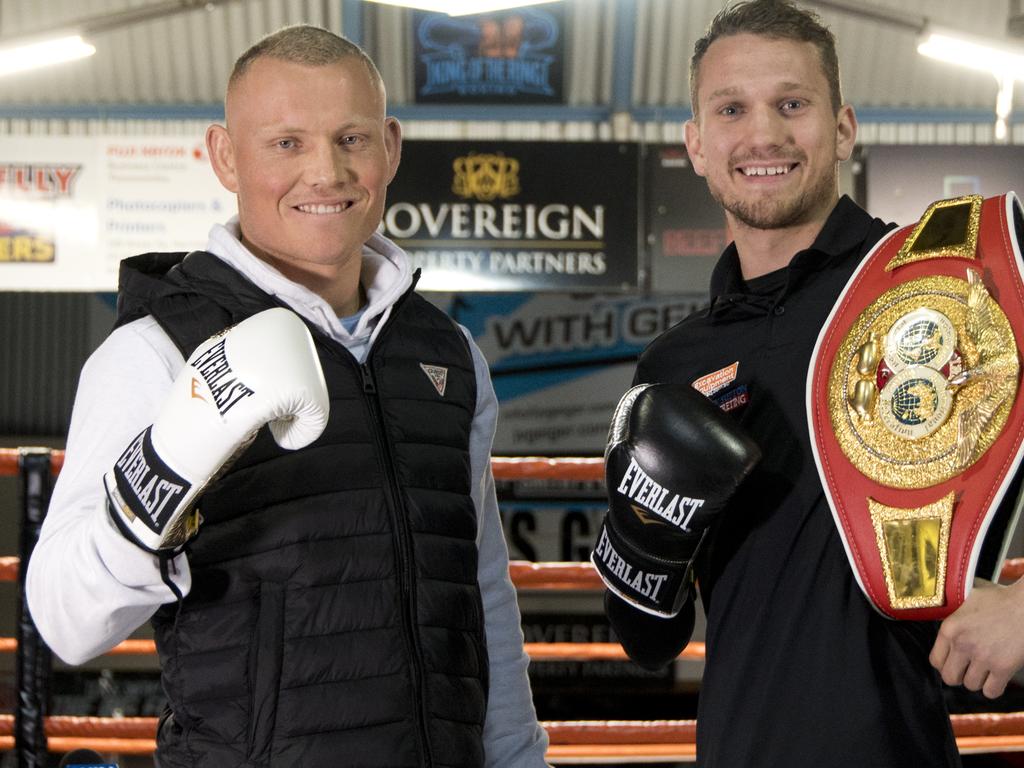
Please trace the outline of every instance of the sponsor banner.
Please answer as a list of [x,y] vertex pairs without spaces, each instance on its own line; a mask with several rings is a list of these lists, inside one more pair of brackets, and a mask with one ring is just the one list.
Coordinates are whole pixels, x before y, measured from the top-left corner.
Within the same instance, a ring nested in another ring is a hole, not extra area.
[[100,141],[103,181],[101,208],[102,243],[105,259],[116,264],[123,258],[149,251],[186,251],[205,247],[209,230],[213,224],[224,222],[236,213],[235,197],[221,186],[210,166],[202,135],[195,137],[138,137],[126,141],[120,137],[104,139]]
[[618,638],[609,623],[600,616],[588,614],[562,614],[557,616],[531,615],[523,620],[524,641],[531,643],[601,643],[618,642]]
[[0,147],[0,288],[7,290],[47,290],[110,291],[116,289],[119,260],[146,251],[188,250],[204,246],[210,225],[228,219],[235,211],[234,197],[220,186],[208,164],[202,137],[53,136],[7,136]]
[[407,142],[398,174],[390,187],[381,230],[409,253],[415,267],[422,268],[421,289],[443,291],[558,290],[625,290],[638,285],[638,146],[634,144],[527,142],[411,141]]
[[[510,559],[540,562],[584,562],[588,560],[607,507],[606,501],[587,502],[557,502],[501,503],[500,508]],[[557,613],[544,612],[543,602],[520,596],[523,607],[522,627],[526,643],[617,643],[618,639],[604,614],[600,597],[592,594],[574,599],[573,606],[593,605],[592,612],[557,610]],[[671,664],[656,673],[647,672],[629,661],[534,661],[530,665],[531,679],[639,678],[670,681],[676,676]]]
[[501,501],[499,506],[510,559],[540,562],[554,561],[581,562],[588,561],[607,508],[607,500],[549,501],[537,500],[517,502]]
[[652,286],[657,290],[707,292],[711,273],[722,251],[732,239],[723,212],[708,190],[705,180],[694,172],[684,145],[651,145],[647,149],[644,161],[646,203],[645,212],[649,246],[651,250]]
[[[568,683],[608,679],[629,679],[641,692],[653,689],[669,689],[675,678],[673,664],[655,672],[648,671],[629,661],[544,661],[532,660],[529,666],[529,675],[534,684]],[[522,619],[524,641],[528,643],[618,643],[618,638],[603,613],[563,612],[556,613],[524,612]]]
[[550,3],[541,8],[522,8],[500,12],[459,16],[418,11],[413,13],[414,35],[415,97],[416,103],[504,104],[561,103],[563,99],[564,39],[563,8],[560,3]]
[[631,296],[529,293],[525,294],[463,294],[455,298],[436,295],[431,298],[471,332],[488,361],[501,410],[494,446],[495,455],[603,455],[609,422],[620,397],[631,385],[637,356],[647,343],[704,303],[703,295],[678,295],[643,298]]
[[1024,146],[885,146],[873,145],[861,148],[861,161],[865,168],[867,209],[876,217],[902,225],[916,224],[931,203],[938,200],[972,194],[990,197],[1010,191],[1024,192]]
[[63,137],[58,141],[39,141],[6,136],[0,148],[0,286],[3,290],[76,288],[93,279],[85,265],[93,266],[97,251],[98,229],[98,179],[95,170],[95,142],[88,138]]

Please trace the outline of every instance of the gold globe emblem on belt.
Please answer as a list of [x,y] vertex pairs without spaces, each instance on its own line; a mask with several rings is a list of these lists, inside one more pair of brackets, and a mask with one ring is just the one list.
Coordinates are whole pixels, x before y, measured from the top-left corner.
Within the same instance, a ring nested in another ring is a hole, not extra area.
[[1018,362],[1014,337],[1008,319],[984,286],[979,273],[968,267],[963,280],[947,276],[922,277],[898,285],[884,292],[859,315],[839,348],[829,381],[829,411],[841,449],[858,470],[878,483],[895,488],[927,488],[961,473],[988,449],[1004,427],[1017,390]]

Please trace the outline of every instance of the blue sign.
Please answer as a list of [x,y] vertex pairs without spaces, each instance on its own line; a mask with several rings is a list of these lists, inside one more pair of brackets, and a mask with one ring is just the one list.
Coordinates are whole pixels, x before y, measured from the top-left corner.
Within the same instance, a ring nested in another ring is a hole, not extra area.
[[561,4],[550,4],[542,8],[522,8],[500,12],[453,17],[444,14],[417,12],[413,15],[415,46],[415,97],[417,103],[561,103],[563,99],[563,71],[564,51],[563,14]]

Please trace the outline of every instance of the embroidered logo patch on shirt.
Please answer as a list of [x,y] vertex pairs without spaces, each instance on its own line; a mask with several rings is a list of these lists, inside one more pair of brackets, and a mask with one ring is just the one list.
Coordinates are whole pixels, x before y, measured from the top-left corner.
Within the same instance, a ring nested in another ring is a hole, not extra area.
[[716,394],[710,398],[722,411],[727,412],[735,410],[748,404],[749,400],[749,394],[746,385],[741,384]]
[[420,367],[425,373],[440,396],[444,396],[446,388],[447,376],[448,369],[444,367],[420,363]]
[[722,390],[736,380],[739,362],[737,361],[714,372],[705,375],[692,382],[692,386],[707,397],[711,397]]

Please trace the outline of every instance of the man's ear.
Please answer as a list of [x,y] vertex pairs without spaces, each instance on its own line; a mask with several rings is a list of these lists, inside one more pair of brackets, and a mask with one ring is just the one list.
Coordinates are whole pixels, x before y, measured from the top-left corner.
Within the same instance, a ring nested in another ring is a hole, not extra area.
[[846,161],[852,154],[856,140],[857,128],[857,119],[852,106],[847,104],[842,106],[837,114],[837,139],[836,144],[837,160]]
[[238,194],[238,183],[233,144],[226,128],[218,124],[209,125],[206,134],[206,146],[211,165],[222,186],[229,191]]
[[388,185],[392,181],[397,172],[400,163],[402,143],[402,135],[401,126],[397,118],[391,117],[386,117],[384,126],[385,132],[384,138],[388,159],[389,170],[388,181]]
[[702,151],[702,146],[699,127],[694,119],[686,121],[684,125],[684,137],[688,156],[696,173],[701,176],[705,176],[706,163]]

